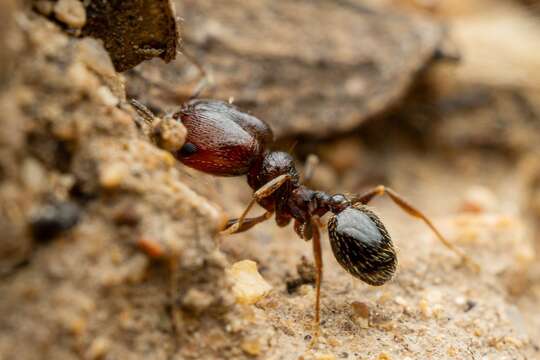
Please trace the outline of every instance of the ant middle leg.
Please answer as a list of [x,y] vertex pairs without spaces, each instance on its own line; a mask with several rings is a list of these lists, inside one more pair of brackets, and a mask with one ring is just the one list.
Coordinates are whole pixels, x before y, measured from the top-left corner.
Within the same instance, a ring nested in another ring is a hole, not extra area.
[[312,242],[314,258],[316,269],[316,293],[315,312],[315,316],[316,330],[318,331],[320,320],[320,307],[321,287],[323,271],[322,252],[320,237],[320,232],[318,226],[318,217],[312,217],[310,225],[312,228]]
[[312,241],[313,253],[316,271],[316,281],[315,308],[314,331],[313,339],[308,346],[308,348],[313,348],[318,343],[320,332],[320,310],[321,292],[321,288],[323,273],[323,265],[320,232],[318,225],[319,221],[318,216],[313,216],[307,225],[311,228],[308,233],[312,234]]
[[290,180],[290,175],[286,174],[283,174],[271,180],[254,192],[252,199],[246,208],[234,224],[233,224],[220,233],[225,235],[237,233],[242,227],[245,220],[246,216],[255,203],[260,200],[271,195],[278,189],[287,181]]
[[368,204],[375,196],[388,195],[392,201],[408,214],[421,220],[431,229],[441,243],[460,257],[464,261],[472,266],[475,270],[479,270],[480,266],[459,248],[446,239],[434,225],[428,217],[427,217],[420,211],[411,205],[408,201],[391,189],[382,185],[376,187],[357,197],[352,200],[353,203],[357,203]]

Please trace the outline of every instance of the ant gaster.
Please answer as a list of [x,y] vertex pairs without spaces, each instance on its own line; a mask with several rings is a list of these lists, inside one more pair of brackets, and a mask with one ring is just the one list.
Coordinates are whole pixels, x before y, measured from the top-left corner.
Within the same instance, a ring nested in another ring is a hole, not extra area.
[[[239,218],[229,221],[222,234],[232,234],[242,232],[268,219],[274,214],[277,225],[283,227],[294,221],[294,229],[300,238],[312,241],[316,272],[315,323],[320,324],[320,291],[323,268],[320,237],[321,217],[328,212],[333,214],[328,222],[328,232],[332,250],[339,264],[353,276],[371,285],[382,285],[392,278],[397,266],[396,253],[390,236],[381,220],[367,205],[374,197],[386,194],[402,209],[410,215],[424,221],[442,243],[465,260],[474,264],[461,250],[445,239],[428,218],[392,190],[384,186],[378,186],[361,195],[350,197],[340,194],[331,195],[321,191],[315,191],[304,185],[309,179],[301,179],[295,166],[292,156],[283,151],[270,151],[266,148],[273,140],[272,131],[266,123],[253,116],[240,111],[232,104],[220,101],[195,99],[187,102],[172,117],[183,124],[187,130],[186,144],[172,154],[183,164],[203,172],[219,176],[235,176],[246,175],[248,184],[254,191],[252,199]],[[267,211],[258,217],[247,217],[248,213],[256,202]],[[137,101],[132,102],[143,116],[148,120],[148,112]]]

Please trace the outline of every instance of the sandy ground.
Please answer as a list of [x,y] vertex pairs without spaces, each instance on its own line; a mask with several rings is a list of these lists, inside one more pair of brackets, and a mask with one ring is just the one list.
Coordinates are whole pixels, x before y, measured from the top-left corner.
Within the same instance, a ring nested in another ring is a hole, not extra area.
[[[391,186],[428,214],[445,235],[481,265],[481,272],[475,272],[439,243],[427,227],[404,214],[387,199],[375,199],[372,204],[387,226],[398,250],[399,266],[395,278],[383,287],[370,287],[349,276],[335,261],[324,233],[324,274],[320,336],[314,341],[314,289],[309,283],[289,292],[286,285],[298,277],[296,270],[304,255],[311,262],[311,245],[296,237],[291,227],[279,228],[270,220],[245,233],[224,238],[216,234],[226,217],[239,215],[252,194],[243,178],[215,178],[186,168],[152,142],[148,130],[125,101],[125,88],[131,77],[119,76],[99,42],[66,35],[66,30],[28,9],[15,11],[14,22],[5,22],[6,32],[21,45],[9,48],[0,58],[7,66],[17,65],[17,71],[0,78],[0,108],[4,115],[0,135],[0,359],[379,359],[540,359],[540,272],[537,256],[538,180],[540,169],[534,153],[539,110],[537,90],[521,83],[513,89],[497,81],[489,85],[462,75],[453,78],[445,67],[429,73],[400,106],[351,133],[316,141],[309,138],[283,140],[277,146],[292,148],[300,166],[309,152],[322,158],[312,185],[330,192],[356,193],[379,183]],[[263,277],[273,289],[253,305],[240,304],[233,294],[235,284],[227,270],[235,261],[254,259]],[[463,88],[478,90],[479,96],[463,104]],[[173,145],[183,141],[182,127],[172,127]],[[477,119],[489,119],[496,113],[499,127]]]

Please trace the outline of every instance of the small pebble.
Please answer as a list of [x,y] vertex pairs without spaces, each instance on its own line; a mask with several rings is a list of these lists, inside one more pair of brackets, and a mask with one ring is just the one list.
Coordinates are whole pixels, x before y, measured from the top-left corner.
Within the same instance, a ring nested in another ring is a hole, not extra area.
[[467,301],[465,297],[464,296],[460,296],[456,298],[455,297],[454,303],[455,301],[456,305],[461,306],[465,305],[466,301]]
[[471,300],[467,300],[465,306],[466,304],[465,310],[463,311],[467,312],[471,310],[476,306],[476,302]]
[[182,298],[182,303],[183,307],[196,313],[200,313],[205,310],[213,303],[214,299],[211,295],[207,293],[194,288],[190,288],[187,292],[183,299]]
[[79,61],[72,64],[68,69],[66,74],[70,82],[70,85],[88,94],[92,94],[99,85],[99,81],[95,74],[91,72],[85,64]]
[[113,215],[112,218],[115,224],[122,226],[128,226],[132,227],[138,225],[141,219],[139,214],[135,208],[131,205],[125,205],[116,210]]
[[104,358],[108,352],[111,346],[110,340],[106,338],[102,337],[98,337],[93,340],[89,347],[87,352],[85,358],[95,360]]
[[100,86],[96,91],[96,95],[98,100],[104,105],[112,107],[116,106],[119,104],[119,100],[111,91],[107,86]]
[[467,190],[464,201],[461,207],[461,209],[465,212],[481,213],[495,210],[497,205],[497,199],[495,195],[492,191],[485,187],[481,186],[473,186]]
[[252,356],[256,356],[260,355],[261,351],[261,345],[258,339],[254,339],[250,340],[246,340],[241,343],[241,347],[244,352],[248,355]]
[[48,16],[51,14],[54,8],[54,4],[50,1],[46,0],[38,0],[32,3],[35,9],[36,10],[43,15]]
[[327,353],[318,353],[320,354],[315,354],[315,359],[318,360],[335,360],[336,358],[333,354]]
[[65,324],[64,324],[69,331],[74,335],[76,336],[80,336],[85,332],[87,328],[87,324],[86,320],[80,317],[75,317],[75,316],[70,319],[67,319]]
[[137,241],[137,246],[144,252],[149,256],[152,258],[160,258],[164,256],[165,252],[162,246],[157,242],[151,239],[146,238],[142,238]]
[[34,211],[30,219],[30,225],[32,233],[35,239],[42,240],[48,240],[71,228],[77,224],[81,215],[79,207],[75,203],[69,202],[52,202],[41,207]]
[[425,318],[428,318],[432,316],[432,312],[426,299],[422,299],[419,301],[419,305],[420,311]]
[[447,354],[451,357],[456,357],[457,355],[457,349],[455,347],[451,346],[449,346],[447,350]]
[[243,260],[233,264],[231,268],[227,270],[227,274],[233,285],[233,293],[236,298],[236,302],[240,304],[254,304],[265,296],[270,292],[271,287],[258,272],[256,262],[249,260]]
[[303,296],[307,296],[313,293],[314,291],[313,287],[310,285],[301,285],[298,289],[298,294]]
[[123,274],[124,272],[125,281],[135,284],[143,281],[146,275],[149,262],[148,258],[142,254],[135,254],[127,261],[123,264],[122,269]]
[[396,296],[394,299],[395,303],[402,306],[407,306],[408,304],[406,300],[402,297],[400,296]]
[[353,311],[352,320],[359,326],[364,329],[369,328],[369,318],[370,312],[369,308],[366,303],[358,302],[353,302],[351,305]]
[[104,167],[100,173],[99,179],[100,183],[104,188],[111,189],[119,187],[124,179],[128,175],[129,171],[126,164],[118,162],[116,163],[108,164]]
[[393,299],[399,304],[398,299],[404,299],[398,296],[394,298],[392,293],[385,291],[378,296],[377,301],[378,304],[384,304]]
[[341,345],[341,341],[334,337],[331,337],[327,339],[327,343],[332,347],[336,347]]
[[86,12],[84,6],[82,2],[77,0],[59,0],[54,7],[54,11],[56,18],[60,21],[64,23],[68,26],[75,29],[80,29],[85,25],[86,21]]
[[368,305],[362,302],[358,302],[356,301],[351,304],[351,306],[355,315],[361,317],[365,319],[369,318],[369,309]]
[[37,193],[41,191],[45,191],[49,185],[47,180],[46,171],[40,162],[32,158],[28,158],[22,163],[21,172],[21,178],[24,183],[28,188],[29,190]]

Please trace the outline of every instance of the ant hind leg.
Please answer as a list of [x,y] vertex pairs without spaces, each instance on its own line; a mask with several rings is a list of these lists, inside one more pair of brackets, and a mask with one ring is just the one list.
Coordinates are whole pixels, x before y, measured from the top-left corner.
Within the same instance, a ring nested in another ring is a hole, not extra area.
[[370,202],[375,196],[388,195],[392,201],[404,211],[410,215],[423,221],[433,232],[441,243],[459,256],[465,262],[471,265],[475,270],[479,271],[480,266],[468,256],[461,249],[457,247],[445,238],[434,225],[428,217],[427,217],[420,211],[411,205],[408,201],[391,189],[381,185],[376,187],[357,197],[352,199],[352,203],[359,203],[366,204]]

